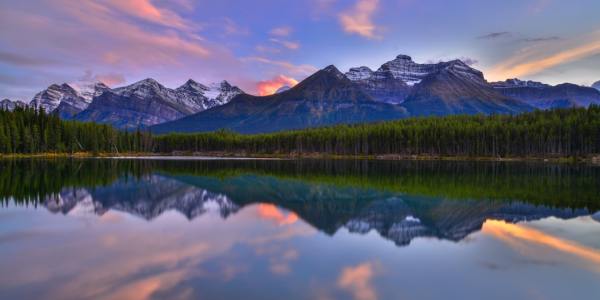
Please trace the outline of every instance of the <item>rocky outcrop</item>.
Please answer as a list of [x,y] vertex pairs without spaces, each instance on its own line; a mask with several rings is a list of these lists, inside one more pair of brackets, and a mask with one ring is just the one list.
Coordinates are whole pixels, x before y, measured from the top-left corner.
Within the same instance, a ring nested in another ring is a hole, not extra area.
[[112,125],[118,128],[129,130],[153,125],[175,120],[228,102],[236,95],[243,93],[239,88],[232,86],[225,81],[207,87],[189,79],[185,84],[174,90],[164,86],[153,79],[149,78],[130,85],[110,90],[95,98],[88,108],[77,115],[76,119],[82,121],[90,121]]
[[331,125],[344,123],[348,124],[398,119],[406,116],[405,111],[400,107],[377,102],[332,65],[315,73],[286,92],[263,97],[254,96],[243,94],[236,97],[229,103],[176,121],[158,125],[151,128],[153,132],[159,133],[176,132],[198,132],[228,129],[242,133],[258,133],[279,131]]
[[15,108],[20,107],[25,107],[26,105],[27,104],[19,100],[13,101],[9,99],[4,99],[0,101],[0,110],[2,110],[13,111]]
[[491,83],[494,88],[505,96],[513,98],[529,104],[539,109],[567,108],[574,107],[586,107],[592,104],[600,104],[600,91],[590,87],[586,87],[568,83],[561,84],[554,86],[532,81],[522,81],[518,79],[510,79],[505,81]]

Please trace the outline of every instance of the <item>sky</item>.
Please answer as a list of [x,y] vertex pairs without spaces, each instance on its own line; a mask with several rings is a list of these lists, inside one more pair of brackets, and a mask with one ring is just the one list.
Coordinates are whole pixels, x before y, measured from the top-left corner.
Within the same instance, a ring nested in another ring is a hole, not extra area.
[[33,95],[53,83],[78,83],[99,80],[113,87],[129,84],[145,78],[154,78],[168,87],[175,88],[190,78],[205,84],[226,80],[252,94],[270,94],[283,85],[292,86],[317,70],[333,63],[344,73],[351,67],[366,66],[376,69],[399,54],[409,54],[417,63],[434,62],[459,58],[484,72],[488,81],[516,78],[540,81],[552,84],[567,82],[589,85],[600,79],[600,0],[487,0],[209,0],[0,0],[0,99],[7,98],[29,101]]

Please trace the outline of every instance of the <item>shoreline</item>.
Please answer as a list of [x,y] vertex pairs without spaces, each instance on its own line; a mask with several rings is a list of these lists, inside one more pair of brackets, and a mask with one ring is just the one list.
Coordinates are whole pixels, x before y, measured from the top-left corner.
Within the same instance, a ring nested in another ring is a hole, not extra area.
[[43,159],[76,158],[100,158],[123,159],[148,159],[157,160],[161,159],[170,160],[216,160],[220,159],[251,160],[312,159],[343,159],[366,160],[394,160],[417,161],[478,161],[511,162],[537,162],[560,163],[588,163],[600,165],[600,156],[596,154],[578,157],[555,156],[549,157],[485,157],[451,156],[412,155],[337,155],[317,153],[303,154],[258,154],[236,153],[214,152],[192,153],[188,152],[174,153],[100,153],[78,152],[76,153],[48,153],[26,154],[0,154],[0,159],[29,159],[36,158]]

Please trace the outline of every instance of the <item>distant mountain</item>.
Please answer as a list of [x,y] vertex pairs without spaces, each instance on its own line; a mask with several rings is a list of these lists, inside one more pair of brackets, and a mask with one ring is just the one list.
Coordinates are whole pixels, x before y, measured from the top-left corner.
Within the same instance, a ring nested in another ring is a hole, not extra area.
[[586,87],[568,83],[561,84],[554,86],[532,81],[524,81],[517,79],[510,79],[505,81],[492,83],[495,89],[502,93],[505,96],[520,100],[533,106],[539,109],[566,108],[573,107],[586,107],[592,104],[600,104],[600,91],[590,87]]
[[[592,212],[585,208],[566,208],[538,205],[517,201],[504,201],[461,199],[450,199],[443,197],[430,197],[355,187],[343,187],[322,183],[308,183],[301,180],[280,179],[272,176],[247,175],[219,178],[207,176],[169,175],[146,175],[136,179],[126,178],[117,180],[105,186],[99,186],[89,189],[65,188],[59,193],[46,197],[42,203],[50,212],[68,215],[94,214],[102,215],[109,210],[120,211],[151,221],[167,211],[177,211],[189,219],[200,218],[208,213],[226,218],[255,203],[271,203],[295,213],[306,222],[326,234],[332,235],[344,227],[351,233],[362,234],[374,231],[384,238],[394,242],[398,246],[407,246],[417,237],[427,237],[455,241],[459,241],[480,230],[487,220],[501,220],[512,223],[549,218],[569,219],[582,216],[589,216]],[[600,221],[600,216],[597,212],[592,218]]]
[[484,79],[483,73],[470,67],[459,60],[437,64],[436,70],[426,76],[412,88],[410,93],[402,104],[412,116],[434,115],[469,114],[514,114],[534,110],[532,106],[504,95],[499,92]]
[[363,90],[377,101],[394,104],[399,104],[406,108],[411,115],[430,115],[510,113],[517,113],[532,110],[529,106],[502,95],[494,90],[490,84],[486,82],[481,72],[470,67],[460,60],[456,60],[431,64],[423,64],[415,63],[409,55],[398,55],[394,60],[384,63],[376,72],[366,67],[351,68],[346,74],[348,78],[360,86]]
[[154,125],[178,119],[227,102],[233,97],[244,92],[224,81],[207,87],[189,79],[185,84],[173,90],[165,87],[153,79],[149,78],[130,85],[110,90],[95,98],[88,108],[76,115],[75,119],[83,121],[92,121],[100,123],[110,124],[118,128],[127,129],[132,129]]
[[110,87],[101,82],[86,82],[82,83],[77,83],[71,85],[78,93],[88,104],[92,102],[93,98],[99,96],[106,91],[110,90]]
[[113,210],[125,212],[147,220],[151,220],[170,210],[175,210],[186,216],[190,220],[210,211],[217,212],[221,217],[225,218],[241,209],[226,196],[188,185],[172,179],[157,175],[152,175],[133,180],[129,179],[119,180],[108,186],[89,189],[66,188],[58,194],[49,196],[44,199],[43,204],[50,212],[73,215],[78,214],[93,214],[102,215],[109,210]]
[[238,88],[239,87],[232,86],[226,81],[222,81],[219,83],[214,83],[207,86],[198,83],[191,79],[189,79],[186,83],[176,89],[175,90],[176,97],[175,101],[190,107],[192,109],[192,113],[196,113],[217,106],[225,104],[231,100],[234,97],[245,92]]
[[363,66],[356,68],[352,68],[346,73],[346,77],[358,84],[364,91],[376,100],[381,102],[393,104],[399,104],[403,102],[410,91],[410,86],[400,78],[394,77],[394,72],[390,71],[390,69],[382,67],[378,71],[374,72],[368,67]]
[[290,86],[285,85],[277,89],[275,93],[277,94],[280,93],[284,92],[292,88],[288,87]]
[[94,96],[102,94],[105,91],[109,90],[109,87],[100,82],[98,82],[82,86],[81,92],[77,90],[70,85],[66,83],[60,85],[56,84],[52,84],[46,89],[36,94],[29,104],[38,109],[42,108],[49,113],[56,113],[62,118],[68,119],[87,108],[91,102]]
[[592,87],[598,90],[600,90],[600,81],[595,82],[593,85],[592,83]]
[[23,102],[18,100],[14,101],[12,101],[8,99],[4,99],[0,101],[0,110],[2,110],[13,111],[15,108],[20,107],[25,107],[26,105],[27,104]]
[[[395,59],[384,63],[377,71],[373,71],[367,67],[362,67],[352,68],[345,74],[349,79],[355,82],[359,85],[370,95],[378,101],[395,104],[400,104],[407,98],[413,88],[429,75],[436,73],[448,67],[448,65],[457,63],[459,61],[443,62],[432,64],[421,64],[414,62],[410,56],[404,55],[398,55]],[[471,76],[478,80],[480,72],[467,66],[463,71],[465,76]]]
[[211,131],[223,128],[243,133],[252,133],[269,132],[323,126],[344,123],[356,123],[389,120],[405,117],[406,113],[403,108],[396,106],[378,102],[368,95],[358,86],[347,78],[335,66],[330,66],[315,73],[294,87],[287,91],[264,97],[259,97],[246,94],[239,95],[226,104],[199,113],[182,119],[151,127],[152,131],[157,133],[178,132],[196,132]]

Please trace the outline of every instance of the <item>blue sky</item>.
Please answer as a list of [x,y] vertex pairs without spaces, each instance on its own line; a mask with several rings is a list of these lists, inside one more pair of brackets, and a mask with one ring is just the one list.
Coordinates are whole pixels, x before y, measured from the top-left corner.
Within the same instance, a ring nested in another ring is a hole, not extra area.
[[430,62],[460,58],[471,62],[475,68],[482,70],[490,81],[515,77],[542,81],[553,84],[568,82],[589,85],[600,78],[600,1],[594,0],[514,0],[496,1],[454,0],[307,0],[303,1],[261,0],[246,1],[238,0],[92,0],[84,1],[56,0],[18,1],[0,0],[0,98],[29,100],[35,93],[52,83],[72,82],[99,79],[112,86],[121,86],[150,76],[170,87],[177,87],[190,77],[204,84],[225,79],[251,93],[268,94],[283,84],[292,85],[324,66],[334,64],[344,72],[350,67],[365,65],[374,69],[399,54],[409,54],[418,62]]

